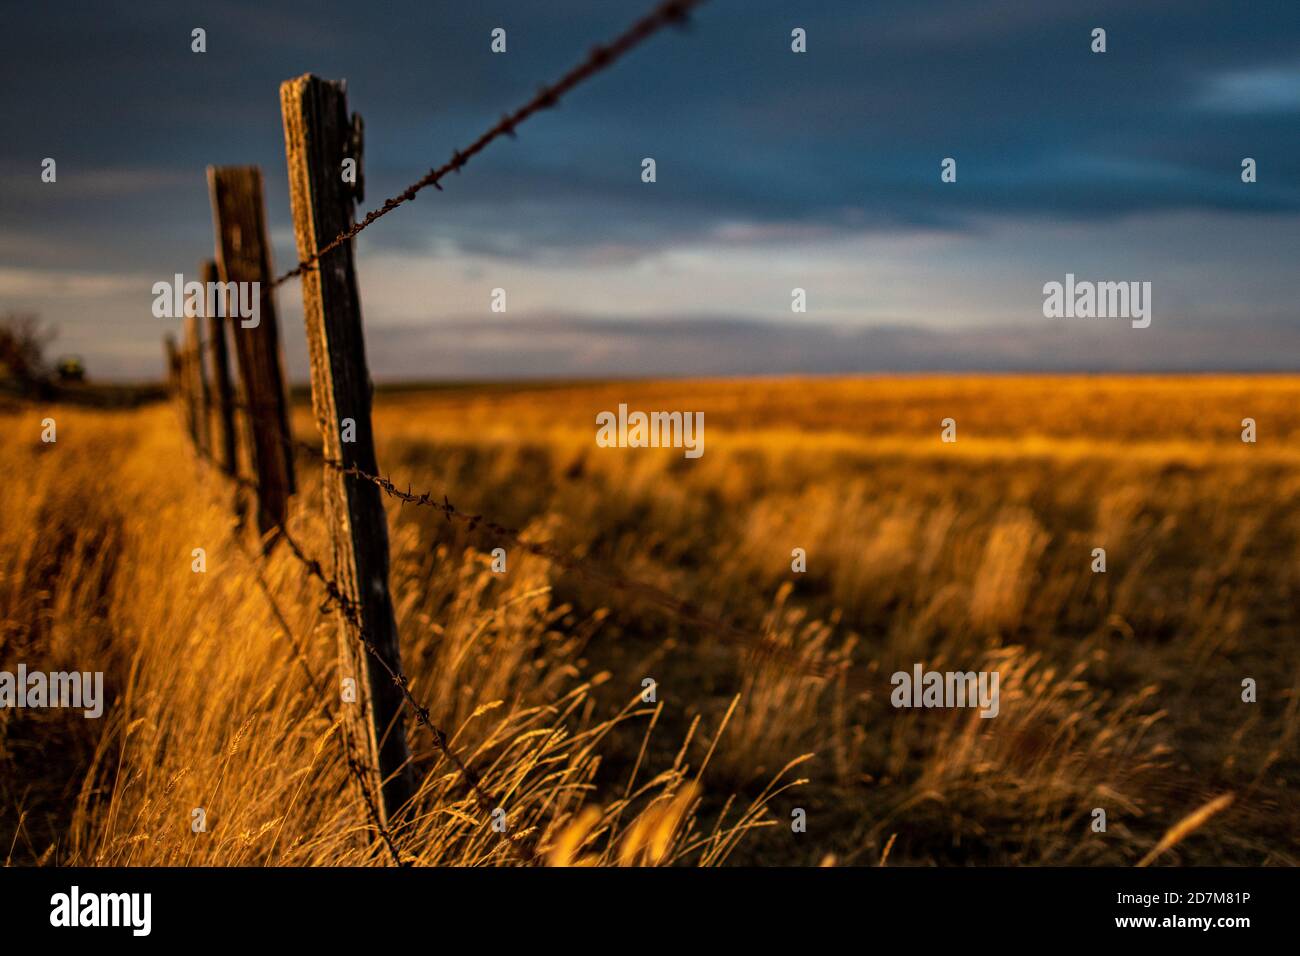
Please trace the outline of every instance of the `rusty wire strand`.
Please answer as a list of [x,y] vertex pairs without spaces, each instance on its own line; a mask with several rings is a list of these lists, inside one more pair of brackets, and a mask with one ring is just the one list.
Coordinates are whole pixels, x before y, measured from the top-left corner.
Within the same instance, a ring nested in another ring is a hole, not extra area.
[[[279,533],[292,554],[324,588],[329,600],[351,625],[363,647],[381,666],[401,692],[406,703],[410,707],[419,723],[428,729],[438,749],[466,781],[479,808],[489,816],[501,805],[487,790],[478,774],[453,750],[446,732],[432,722],[429,708],[416,699],[410,689],[408,679],[399,667],[395,670],[379,651],[363,625],[359,609],[348,598],[337,581],[328,575],[317,560],[308,556],[285,528],[279,528]],[[502,832],[501,836],[525,863],[537,864],[541,863],[535,839],[526,832],[515,839]]]
[[[313,699],[321,714],[331,726],[334,722],[334,716],[327,706],[324,685],[312,669],[303,648],[294,635],[257,559],[240,537],[240,529],[236,528],[232,537],[240,554],[252,570],[259,589],[272,612],[278,628],[293,650],[305,677],[313,692]],[[357,783],[372,824],[380,835],[395,864],[400,867],[405,866],[390,830],[385,826],[369,791],[364,769],[355,755],[352,741],[345,725],[342,729],[341,737],[343,744],[345,764]],[[207,450],[197,446],[193,446],[200,459],[214,468],[219,466]],[[233,478],[239,484],[238,475]]]
[[[238,547],[253,571],[260,590],[273,613],[279,629],[292,646],[315,696],[315,702],[329,723],[333,724],[334,718],[325,702],[326,698],[324,687],[312,670],[303,649],[295,637],[267,582],[260,566],[254,557],[236,535]],[[372,824],[380,835],[395,865],[401,867],[409,865],[403,861],[391,831],[384,824],[370,791],[365,770],[356,755],[351,737],[344,722],[341,732],[346,767],[357,783]]]
[[458,172],[475,156],[501,136],[515,136],[515,128],[539,111],[556,106],[561,97],[586,80],[605,69],[631,50],[666,26],[684,23],[691,11],[706,0],[666,0],[613,40],[593,48],[584,60],[557,81],[541,88],[529,102],[503,117],[467,147],[455,150],[447,162],[431,170],[396,196],[390,198],[327,244],[270,283],[272,289],[312,268],[322,257],[350,240],[380,218],[411,199],[428,186],[441,190],[440,181],[449,173]]
[[[460,510],[443,494],[440,499],[432,491],[414,492],[409,487],[404,491],[390,479],[326,457],[320,447],[299,439],[287,438],[284,444],[342,474],[372,483],[388,496],[407,504],[430,508],[443,514],[448,520],[462,522],[471,533],[481,529],[496,538],[507,542],[596,584],[641,597],[680,620],[712,630],[734,645],[747,649],[758,659],[766,658],[799,670],[811,677],[825,680],[837,677],[845,665],[829,668],[812,666],[798,653],[774,643],[771,638],[753,632],[706,611],[695,604],[655,585],[597,567],[590,561],[562,551],[547,543],[529,540],[517,529],[506,526],[485,517]],[[257,416],[257,412],[245,406],[246,414]]]
[[295,441],[295,446],[303,449],[329,467],[345,475],[372,483],[389,496],[404,503],[430,508],[443,514],[447,519],[460,521],[472,532],[480,528],[497,537],[593,582],[615,590],[640,595],[678,619],[719,632],[726,640],[750,650],[757,658],[767,657],[801,670],[809,676],[824,679],[835,677],[835,671],[811,666],[798,654],[774,643],[771,639],[751,632],[705,611],[693,603],[655,585],[595,567],[589,562],[544,543],[527,540],[519,530],[502,525],[479,514],[470,514],[456,508],[444,494],[440,501],[430,492],[402,491],[392,480],[325,457],[319,449],[305,442]]

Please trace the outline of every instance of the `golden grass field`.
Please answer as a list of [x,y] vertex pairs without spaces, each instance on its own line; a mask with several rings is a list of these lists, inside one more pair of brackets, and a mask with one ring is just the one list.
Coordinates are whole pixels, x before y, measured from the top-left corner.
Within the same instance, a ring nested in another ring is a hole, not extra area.
[[[384,473],[616,572],[661,586],[840,675],[829,680],[742,650],[628,593],[608,590],[532,555],[510,553],[508,574],[490,571],[491,540],[432,511],[390,502],[394,594],[405,666],[415,691],[508,812],[512,832],[531,830],[550,864],[1131,865],[1149,855],[1169,829],[1225,793],[1232,804],[1183,828],[1155,863],[1296,865],[1300,860],[1300,377],[990,377],[984,376],[471,387],[379,393],[374,413]],[[388,862],[366,837],[367,817],[341,763],[339,740],[231,528],[229,487],[193,453],[170,405],[126,411],[24,406],[0,412],[0,667],[105,671],[110,702],[101,721],[62,711],[0,711],[0,852],[13,864],[337,865]],[[408,728],[422,787],[402,851],[418,865],[515,862],[423,730]],[[262,567],[310,670],[334,685],[335,629],[320,588],[279,548]],[[633,408],[705,411],[705,455],[692,462],[678,450],[596,448],[594,415],[623,401]],[[919,662],[932,669],[999,671],[1001,714],[892,708],[889,675]],[[320,466],[302,457],[290,528],[314,555],[330,553],[320,510]],[[297,405],[294,433],[317,440],[310,408]],[[57,419],[58,443],[40,442],[40,420]],[[808,573],[791,573],[792,548],[807,549]],[[1240,441],[1242,418],[1257,419],[1258,443]],[[939,441],[941,418],[957,421],[957,443]],[[1090,572],[1092,548],[1107,549],[1107,573]],[[207,833],[190,832],[193,808],[206,809]],[[1257,680],[1258,702],[1241,701],[1242,678]],[[190,570],[194,547],[207,550],[207,573]],[[656,703],[641,702],[643,678],[657,681]],[[794,809],[806,810],[807,832],[791,831]],[[1097,807],[1107,810],[1107,832],[1090,828]]]

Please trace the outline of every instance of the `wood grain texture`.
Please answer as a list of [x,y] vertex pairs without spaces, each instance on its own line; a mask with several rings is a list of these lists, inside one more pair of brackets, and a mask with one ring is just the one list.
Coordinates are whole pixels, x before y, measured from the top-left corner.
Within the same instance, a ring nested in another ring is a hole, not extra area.
[[179,357],[175,337],[169,333],[163,336],[164,357],[168,391],[175,398],[179,388]]
[[[372,474],[377,472],[371,417],[371,393],[352,244],[348,241],[300,276],[311,368],[313,409],[322,438],[325,459]],[[282,83],[281,96],[290,189],[298,254],[302,260],[353,224],[355,193],[342,179],[342,160],[355,148],[343,84],[307,75]],[[323,483],[334,548],[335,576],[348,602],[357,610],[366,636],[390,669],[401,674],[399,642],[389,587],[389,545],[387,523],[380,490],[326,465]],[[413,793],[401,692],[384,666],[363,650],[352,622],[340,613],[340,663],[342,675],[367,675],[358,682],[360,707],[353,707],[352,733],[372,759],[372,783],[381,791],[384,820],[392,820]],[[343,442],[341,432],[345,418],[354,422],[355,441]]]
[[234,340],[252,462],[256,475],[259,532],[263,534],[285,523],[288,500],[296,488],[279,333],[271,286],[270,248],[266,232],[261,171],[256,166],[208,167],[208,179],[216,237],[216,259],[222,283],[260,283],[260,322],[256,327],[245,328],[237,316],[227,320]]
[[180,349],[180,391],[187,429],[192,444],[201,451],[203,450],[199,393],[196,371],[196,366],[199,356],[198,330],[197,319],[192,316],[184,316],[182,324],[182,339]]
[[[235,394],[229,366],[227,334],[228,319],[216,314],[209,314],[206,318],[207,348],[205,354],[211,374],[212,416],[212,437],[210,450],[223,472],[232,477],[237,474],[237,436],[234,417]],[[219,281],[219,271],[216,261],[209,260],[204,263],[201,273],[203,283]]]

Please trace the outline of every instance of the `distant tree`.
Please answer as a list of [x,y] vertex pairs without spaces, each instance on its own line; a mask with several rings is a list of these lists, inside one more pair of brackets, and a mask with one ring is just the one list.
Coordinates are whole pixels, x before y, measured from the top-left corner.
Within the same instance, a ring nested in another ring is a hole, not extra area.
[[50,379],[50,371],[45,360],[45,350],[57,333],[43,324],[36,314],[12,312],[0,316],[0,379],[6,379],[19,390],[25,392],[45,390]]

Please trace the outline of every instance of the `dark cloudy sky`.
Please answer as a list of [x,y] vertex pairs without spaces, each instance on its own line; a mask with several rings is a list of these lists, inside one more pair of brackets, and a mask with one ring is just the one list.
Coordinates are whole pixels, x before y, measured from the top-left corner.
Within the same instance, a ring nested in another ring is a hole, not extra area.
[[[480,157],[440,193],[427,191],[358,239],[358,270],[376,379],[914,369],[1298,368],[1300,353],[1300,3],[1181,0],[948,0],[878,3],[843,0],[711,0],[686,32],[666,32]],[[57,351],[80,353],[99,378],[157,376],[161,335],[176,323],[151,316],[151,286],[213,254],[204,169],[209,164],[262,164],[277,267],[293,261],[277,84],[304,71],[348,80],[351,106],[366,118],[367,209],[406,185],[646,10],[649,0],[479,0],[460,2],[132,2],[14,4],[5,9],[0,70],[6,132],[0,138],[0,310],[35,310],[60,328]],[[1138,331],[1122,320],[1044,319],[1042,286],[1071,272],[1082,278],[1152,282],[1152,327]],[[298,286],[278,291],[291,377],[306,375]],[[807,289],[808,314],[790,313],[791,288]],[[489,52],[492,28],[507,29],[508,53]],[[507,289],[508,313],[489,312],[492,288]],[[1241,158],[1257,159],[1259,182],[1241,183]],[[40,183],[42,158],[57,159],[58,183]],[[792,28],[807,29],[808,53],[790,52]],[[641,159],[656,158],[658,183],[640,182]],[[958,182],[940,183],[940,161],[957,159]],[[1108,53],[1090,52],[1092,28],[1106,28]],[[189,52],[193,27],[207,30],[207,53]]]

